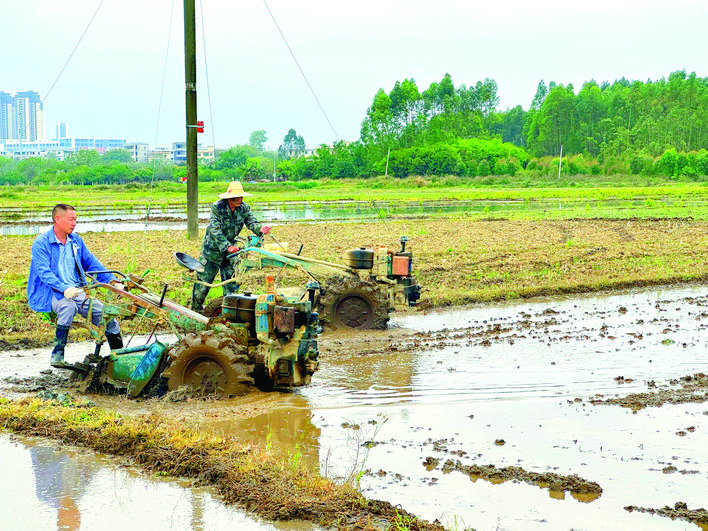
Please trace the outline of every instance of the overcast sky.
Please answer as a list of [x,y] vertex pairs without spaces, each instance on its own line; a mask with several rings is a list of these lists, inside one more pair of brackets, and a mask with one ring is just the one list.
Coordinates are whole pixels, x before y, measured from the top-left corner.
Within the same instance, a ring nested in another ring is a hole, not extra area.
[[[573,85],[577,94],[584,81],[657,80],[679,69],[708,77],[706,30],[708,3],[704,0],[612,0],[578,1],[366,0],[343,2],[328,0],[196,0],[198,35],[198,115],[206,124],[206,133],[199,136],[200,144],[223,146],[247,143],[252,131],[265,129],[270,148],[278,146],[289,129],[294,128],[310,148],[339,139],[356,141],[366,111],[379,87],[389,92],[396,81],[413,78],[421,92],[449,72],[456,87],[490,78],[497,81],[502,110],[519,105],[528,110],[540,80]],[[163,146],[185,138],[184,117],[183,0],[105,0],[70,62],[51,91],[49,91],[102,0],[5,0],[0,8],[0,92],[37,91],[43,99],[47,137],[54,138],[57,123],[68,122],[70,136],[120,138]],[[319,107],[268,12],[268,5],[327,116]]]

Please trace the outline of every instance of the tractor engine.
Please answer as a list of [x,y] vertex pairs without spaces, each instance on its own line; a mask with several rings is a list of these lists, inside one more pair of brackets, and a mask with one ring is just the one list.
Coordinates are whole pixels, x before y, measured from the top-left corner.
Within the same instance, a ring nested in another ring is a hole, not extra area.
[[400,236],[401,251],[394,251],[382,245],[374,249],[362,248],[347,250],[343,255],[343,261],[346,266],[361,271],[369,271],[371,276],[378,282],[393,285],[393,289],[389,291],[389,302],[392,306],[408,304],[410,306],[414,306],[420,298],[420,287],[412,273],[413,253],[404,249],[408,240],[406,236]]
[[222,317],[228,322],[245,326],[248,332],[248,355],[250,362],[254,364],[253,376],[257,386],[278,388],[300,386],[309,384],[312,375],[318,369],[318,350],[316,338],[319,331],[318,314],[312,311],[314,295],[320,286],[307,285],[306,295],[301,298],[287,296],[273,292],[257,295],[246,293],[225,296],[222,303]]

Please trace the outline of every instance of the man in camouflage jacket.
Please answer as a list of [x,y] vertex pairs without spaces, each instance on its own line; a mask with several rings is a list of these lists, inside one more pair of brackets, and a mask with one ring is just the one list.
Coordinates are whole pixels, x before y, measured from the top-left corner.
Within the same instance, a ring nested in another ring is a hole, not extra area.
[[[219,271],[222,282],[233,277],[235,270],[232,262],[227,256],[239,250],[236,239],[244,225],[255,234],[261,236],[270,233],[270,226],[262,227],[251,212],[249,206],[243,202],[243,197],[253,195],[244,191],[240,182],[232,180],[226,192],[219,195],[219,199],[212,204],[210,219],[203,242],[199,261],[204,267],[204,271],[197,274],[197,280],[211,284]],[[200,284],[195,284],[193,290],[191,308],[198,312],[202,312],[205,300],[210,288]],[[224,296],[237,292],[239,286],[234,282],[222,285]]]

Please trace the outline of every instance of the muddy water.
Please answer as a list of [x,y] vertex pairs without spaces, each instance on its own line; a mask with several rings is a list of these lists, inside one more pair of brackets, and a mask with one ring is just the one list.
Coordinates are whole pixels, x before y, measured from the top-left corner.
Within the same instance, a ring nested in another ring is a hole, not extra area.
[[0,528],[12,531],[49,529],[72,530],[84,529],[183,530],[237,529],[251,531],[312,529],[310,525],[294,524],[276,525],[249,517],[233,508],[226,507],[206,489],[190,488],[187,481],[161,480],[146,477],[139,471],[119,466],[111,459],[71,448],[61,448],[48,441],[0,434],[0,468],[3,472],[5,493],[13,493],[0,497]]
[[[378,354],[346,349],[326,358],[313,386],[301,392],[310,402],[314,424],[319,430],[320,469],[343,477],[363,468],[373,471],[360,479],[367,496],[388,500],[428,519],[437,518],[454,528],[500,529],[686,529],[693,524],[623,510],[629,505],[660,508],[684,500],[690,508],[708,508],[708,402],[643,409],[637,412],[615,406],[592,406],[587,399],[599,394],[607,397],[647,391],[647,380],[660,382],[698,372],[708,372],[707,287],[651,290],[608,296],[540,300],[402,317],[395,324],[422,332],[415,350],[392,351]],[[444,473],[441,466],[429,471],[422,463],[427,456],[469,464],[522,467],[529,471],[577,475],[600,484],[604,493],[595,500],[513,482],[496,485],[455,472]],[[376,444],[367,451],[361,445],[371,439]]]
[[[175,405],[186,417],[202,419],[202,427],[259,444],[278,446],[333,478],[357,478],[366,496],[389,501],[429,520],[438,519],[453,529],[699,529],[688,522],[623,510],[626,505],[659,508],[682,501],[691,509],[708,508],[708,401],[637,410],[590,403],[593,397],[607,398],[648,391],[647,380],[662,385],[672,379],[708,370],[708,289],[705,285],[559,299],[546,299],[406,315],[394,318],[394,329],[382,332],[324,334],[321,340],[321,368],[310,387],[285,395],[254,392],[247,397],[205,405]],[[470,465],[519,466],[530,472],[578,475],[603,487],[601,496],[581,495],[513,481],[496,484],[460,471],[464,466]],[[19,359],[0,354],[0,370],[4,374],[38,371],[46,362],[48,351],[25,351]],[[460,466],[442,469],[447,459]]]

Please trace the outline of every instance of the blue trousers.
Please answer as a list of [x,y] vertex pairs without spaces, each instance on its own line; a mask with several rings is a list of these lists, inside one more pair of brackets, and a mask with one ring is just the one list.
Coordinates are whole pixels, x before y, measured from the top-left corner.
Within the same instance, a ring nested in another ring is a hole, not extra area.
[[[87,317],[90,302],[85,293],[82,293],[74,299],[70,299],[63,297],[60,299],[52,298],[52,309],[57,315],[57,325],[70,326],[77,312],[84,317]],[[100,301],[94,299],[93,303],[91,319],[94,325],[100,324],[103,306]],[[118,322],[113,318],[106,326],[105,334],[120,334],[120,328]]]

